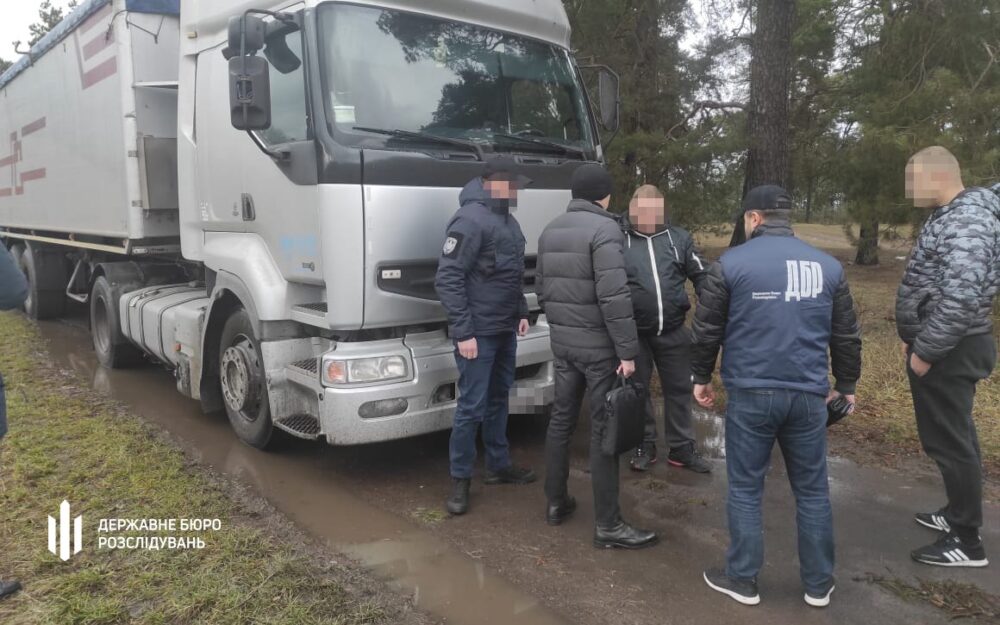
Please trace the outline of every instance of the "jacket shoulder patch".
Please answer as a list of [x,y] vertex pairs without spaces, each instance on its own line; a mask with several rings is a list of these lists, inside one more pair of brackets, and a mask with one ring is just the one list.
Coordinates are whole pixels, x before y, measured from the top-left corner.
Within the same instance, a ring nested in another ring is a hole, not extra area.
[[448,233],[442,249],[443,256],[450,258],[457,258],[459,252],[464,238],[464,234],[456,231],[452,231]]

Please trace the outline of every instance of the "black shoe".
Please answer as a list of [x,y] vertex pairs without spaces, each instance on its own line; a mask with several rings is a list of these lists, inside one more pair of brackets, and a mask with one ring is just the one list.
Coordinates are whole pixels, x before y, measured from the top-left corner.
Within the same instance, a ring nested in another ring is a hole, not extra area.
[[835,579],[831,579],[825,591],[819,594],[814,594],[807,591],[804,596],[804,599],[807,604],[813,607],[821,608],[826,607],[830,604],[830,598],[835,588]]
[[680,447],[671,449],[668,456],[668,463],[673,466],[687,469],[699,473],[711,473],[711,466],[695,449],[694,443],[689,443]]
[[570,517],[575,510],[577,505],[575,498],[571,496],[567,496],[563,502],[559,503],[549,503],[547,510],[547,521],[548,525],[556,526],[561,524]]
[[453,490],[451,495],[446,502],[446,508],[449,513],[453,515],[463,515],[468,511],[469,503],[469,492],[471,483],[471,479],[465,479],[453,478]]
[[916,561],[924,564],[949,567],[986,567],[989,563],[980,539],[975,545],[970,545],[964,542],[955,533],[949,533],[944,535],[934,543],[911,552],[911,557]]
[[643,446],[636,448],[630,461],[630,466],[633,471],[643,472],[649,470],[657,461],[657,450],[655,444],[644,444]]
[[0,581],[0,600],[4,599],[18,592],[21,588],[21,584],[15,580],[9,581]]
[[505,484],[527,484],[536,481],[537,477],[535,473],[531,469],[512,466],[495,472],[488,470],[483,482],[488,485]]
[[917,523],[933,530],[944,532],[951,532],[951,527],[944,515],[944,508],[934,513],[919,513],[915,514],[914,519]]
[[703,577],[708,586],[714,590],[726,595],[744,605],[752,606],[760,604],[760,599],[756,580],[741,580],[728,577],[723,569],[711,569],[703,572]]
[[635,528],[622,521],[615,527],[608,529],[596,527],[593,543],[595,547],[603,548],[642,549],[658,543],[658,537],[654,532]]

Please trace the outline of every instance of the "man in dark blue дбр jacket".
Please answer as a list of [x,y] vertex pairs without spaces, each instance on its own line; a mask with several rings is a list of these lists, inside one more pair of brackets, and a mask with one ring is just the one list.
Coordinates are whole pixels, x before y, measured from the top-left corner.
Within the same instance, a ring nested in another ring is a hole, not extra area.
[[510,157],[497,157],[487,162],[483,175],[469,182],[460,195],[460,208],[448,225],[436,277],[436,290],[448,315],[450,336],[456,343],[456,362],[460,373],[457,404],[450,442],[450,468],[454,489],[445,506],[451,514],[460,515],[468,511],[469,491],[476,455],[476,435],[481,426],[486,458],[486,484],[529,483],[537,479],[533,471],[512,465],[506,433],[510,391],[515,379],[517,335],[525,336],[529,328],[527,303],[523,291],[525,239],[517,221],[509,212],[516,204],[517,192],[532,181],[516,173],[517,164]]
[[[748,606],[760,603],[756,578],[763,564],[763,531],[761,511],[764,484],[775,440],[780,445],[796,503],[800,570],[807,605],[818,607],[828,606],[834,587],[834,542],[826,459],[827,403],[842,394],[852,407],[861,367],[860,328],[843,268],[837,260],[794,237],[790,224],[791,199],[781,187],[769,185],[752,189],[743,201],[744,224],[750,240],[726,252],[710,269],[702,287],[694,321],[692,369],[695,399],[706,409],[715,403],[710,384],[720,346],[724,345],[721,374],[728,396],[725,433],[728,483],[727,511],[731,542],[725,568],[706,571],[703,578],[710,587]],[[831,364],[836,384],[831,392],[827,373]]]
[[[16,308],[24,302],[28,293],[28,286],[24,275],[14,262],[12,256],[5,246],[0,243],[0,309],[7,310]],[[7,422],[4,386],[2,376],[0,376],[0,442],[7,432]],[[0,581],[0,600],[17,592],[21,587],[17,581]]]

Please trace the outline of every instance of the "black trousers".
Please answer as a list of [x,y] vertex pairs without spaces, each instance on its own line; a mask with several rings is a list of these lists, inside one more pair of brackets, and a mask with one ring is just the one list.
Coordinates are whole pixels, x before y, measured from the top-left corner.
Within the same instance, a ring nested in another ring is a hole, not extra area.
[[955,532],[965,540],[975,540],[982,523],[982,482],[981,455],[975,423],[972,415],[976,384],[990,375],[997,361],[997,347],[992,335],[967,336],[942,360],[932,366],[924,377],[917,377],[907,365],[919,436],[924,450],[938,465],[942,475],[948,500],[944,515]]
[[[636,363],[636,377],[648,390],[654,365],[659,378],[664,400],[664,428],[667,445],[673,450],[695,441],[692,407],[691,354],[691,333],[686,327],[682,326],[659,335],[640,335],[641,354]],[[657,426],[650,394],[647,406],[645,436],[644,441],[648,446],[657,443]]]
[[606,393],[612,389],[617,377],[618,360],[608,360],[597,363],[576,363],[556,358],[554,363],[555,375],[555,396],[547,432],[545,453],[546,461],[545,492],[549,502],[562,502],[567,496],[570,443],[579,418],[581,404],[586,391],[588,396],[591,422],[590,451],[590,464],[596,523],[601,528],[612,528],[620,522],[619,497],[619,457],[602,455],[600,448],[601,425],[604,421]]

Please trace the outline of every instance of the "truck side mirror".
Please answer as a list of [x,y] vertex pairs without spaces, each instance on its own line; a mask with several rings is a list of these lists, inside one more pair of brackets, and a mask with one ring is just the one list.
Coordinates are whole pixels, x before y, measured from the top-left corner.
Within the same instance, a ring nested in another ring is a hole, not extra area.
[[602,127],[609,132],[616,133],[620,125],[620,111],[621,107],[620,92],[620,81],[618,75],[606,67],[600,67],[598,81],[598,94],[599,116]]
[[229,68],[231,123],[237,130],[265,130],[271,126],[271,103],[269,83],[269,66],[265,58],[257,56],[235,56],[229,59]]
[[[254,15],[246,14],[245,15],[230,17],[228,27],[228,45],[229,57],[244,54],[250,54],[258,51],[264,47],[267,27],[263,18]],[[245,32],[245,41],[243,37]]]

